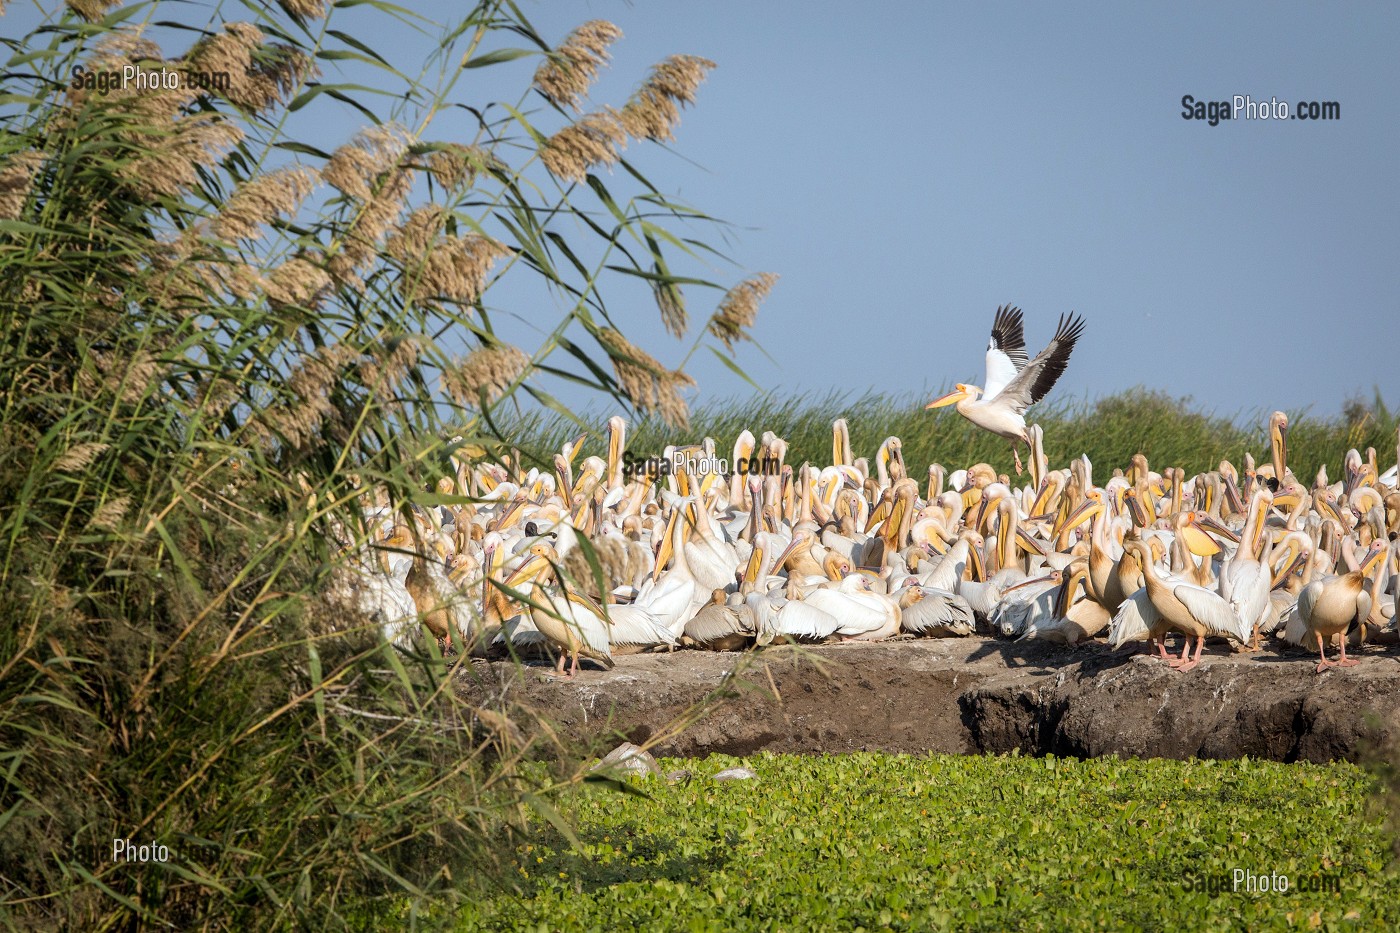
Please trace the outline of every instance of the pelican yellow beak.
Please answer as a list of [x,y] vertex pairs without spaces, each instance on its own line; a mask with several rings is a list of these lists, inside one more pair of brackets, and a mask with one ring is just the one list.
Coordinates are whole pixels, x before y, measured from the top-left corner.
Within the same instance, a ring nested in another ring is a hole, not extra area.
[[1363,577],[1368,576],[1375,567],[1386,554],[1388,549],[1382,541],[1378,540],[1371,545],[1366,556],[1360,563],[1360,571]]
[[1200,557],[1207,557],[1215,555],[1221,551],[1220,545],[1196,524],[1195,519],[1193,522],[1182,527],[1180,533],[1187,548],[1191,554]]
[[934,400],[926,405],[926,410],[943,407],[955,404],[963,400],[968,397],[965,386],[958,384],[955,390]]
[[[1240,543],[1240,537],[1226,526],[1216,520],[1207,513],[1197,516],[1196,521],[1203,530],[1220,536],[1234,543]],[[1261,532],[1263,526],[1261,522]]]
[[968,569],[971,575],[970,579],[974,582],[983,582],[986,578],[985,564],[979,547],[970,543]]
[[764,557],[764,548],[760,545],[755,545],[752,550],[748,561],[742,573],[741,582],[750,584],[755,582],[762,565]]
[[1062,528],[1055,528],[1053,533],[1057,534],[1061,531],[1072,530],[1091,518],[1102,513],[1103,505],[1101,501],[1091,498],[1087,498],[1066,517]]
[[1270,587],[1272,589],[1279,587],[1295,573],[1302,569],[1306,561],[1310,559],[1310,555],[1294,547],[1290,549],[1292,555],[1290,560],[1284,563],[1278,572],[1272,577]]
[[[1287,423],[1271,423],[1270,436],[1271,457],[1277,471],[1280,466],[1286,469],[1287,457]],[[1281,485],[1284,481],[1284,477],[1281,472],[1275,477]]]

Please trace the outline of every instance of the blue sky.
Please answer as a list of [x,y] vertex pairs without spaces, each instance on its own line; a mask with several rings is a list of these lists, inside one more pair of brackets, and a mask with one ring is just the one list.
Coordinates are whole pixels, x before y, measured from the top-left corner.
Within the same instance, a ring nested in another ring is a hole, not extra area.
[[[777,365],[750,351],[743,359],[761,384],[814,390],[879,388],[908,393],[981,377],[981,354],[995,306],[1012,301],[1025,309],[1032,353],[1046,342],[1061,311],[1079,310],[1090,323],[1058,392],[1093,397],[1141,384],[1194,398],[1224,413],[1274,407],[1335,412],[1348,394],[1380,385],[1392,405],[1400,334],[1400,185],[1395,168],[1400,131],[1400,77],[1391,42],[1400,32],[1400,8],[1308,4],[1146,5],[850,3],[594,3],[527,6],[545,35],[562,34],[573,18],[606,17],[624,29],[609,80],[622,79],[619,97],[648,63],[673,50],[700,53],[720,63],[680,130],[677,149],[701,169],[675,158],[668,174],[680,195],[739,226],[734,254],[744,266],[783,274],[754,331]],[[1182,119],[1181,97],[1336,101],[1342,105],[1339,122],[1204,123]],[[703,390],[722,394],[740,387],[717,365],[695,368]]]
[[[1060,313],[1077,309],[1089,324],[1056,396],[1097,397],[1140,384],[1185,397],[1225,415],[1281,408],[1327,414],[1378,384],[1390,405],[1400,404],[1393,377],[1400,339],[1400,184],[1395,167],[1400,133],[1400,69],[1393,53],[1400,8],[1380,4],[1080,5],[1029,3],[640,2],[552,0],[521,5],[540,33],[554,43],[585,19],[608,18],[624,31],[591,102],[620,105],[655,61],[682,51],[719,63],[680,125],[672,150],[634,146],[626,153],[669,193],[731,223],[726,249],[736,265],[712,264],[699,273],[730,283],[757,270],[782,274],[753,331],[768,357],[747,345],[739,360],[759,384],[780,391],[929,394],[955,381],[980,381],[982,353],[995,307],[1009,301],[1024,308],[1031,352],[1045,344]],[[1339,122],[1199,122],[1181,117],[1184,94],[1208,101],[1232,98],[1338,101]],[[613,313],[663,362],[676,365],[689,347],[664,335],[647,291],[639,288],[614,300]],[[698,353],[687,367],[699,382],[698,399],[747,395],[751,390],[717,361]],[[326,149],[348,138],[363,120],[329,108],[316,118]],[[31,4],[13,3],[0,25],[9,36],[34,22]],[[539,328],[518,309],[509,337],[530,350]],[[464,101],[493,90],[485,68],[457,85]],[[374,33],[413,60],[414,35]],[[446,2],[413,5],[441,22],[459,7]],[[370,17],[364,8],[339,12],[341,29]],[[704,315],[715,296],[691,295],[693,314]],[[554,386],[566,403],[589,401]],[[518,63],[526,82],[535,61]]]

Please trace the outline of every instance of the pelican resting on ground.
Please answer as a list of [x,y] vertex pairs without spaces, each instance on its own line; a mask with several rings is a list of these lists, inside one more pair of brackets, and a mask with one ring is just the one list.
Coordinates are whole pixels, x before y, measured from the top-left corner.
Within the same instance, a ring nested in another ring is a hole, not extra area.
[[1353,626],[1361,623],[1370,610],[1370,601],[1364,592],[1365,578],[1385,555],[1387,547],[1385,541],[1375,540],[1356,570],[1342,575],[1308,583],[1299,594],[1296,608],[1289,622],[1289,630],[1284,638],[1300,645],[1314,640],[1321,656],[1316,673],[1333,666],[1344,667],[1357,665],[1360,661],[1346,656],[1346,638],[1340,640],[1340,660],[1331,662],[1325,657],[1324,643],[1334,635],[1348,633]]
[[[1128,541],[1124,549],[1134,551],[1143,568],[1147,598],[1160,617],[1159,626],[1150,626],[1154,640],[1161,646],[1160,638],[1168,630],[1180,631],[1186,638],[1181,657],[1169,661],[1170,666],[1183,673],[1199,665],[1206,635],[1225,635],[1242,644],[1250,640],[1253,626],[1241,618],[1219,594],[1212,590],[1174,578],[1164,578],[1159,575],[1148,547],[1141,539]],[[1197,651],[1191,656],[1190,642],[1194,637]]]
[[1011,441],[1017,475],[1023,472],[1017,442],[1031,446],[1024,415],[1027,409],[1045,396],[1064,372],[1074,347],[1084,328],[1084,321],[1072,312],[1068,317],[1061,315],[1054,338],[1034,359],[1028,359],[1023,332],[1023,314],[1019,308],[1005,305],[997,310],[986,355],[986,374],[983,387],[958,383],[953,391],[929,403],[926,408],[937,408],[955,403],[958,412],[974,424]]

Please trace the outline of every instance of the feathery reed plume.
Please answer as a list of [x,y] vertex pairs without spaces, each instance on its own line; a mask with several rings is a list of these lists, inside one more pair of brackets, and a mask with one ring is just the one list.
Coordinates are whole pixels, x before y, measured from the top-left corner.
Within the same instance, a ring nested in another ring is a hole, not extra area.
[[67,0],[67,6],[75,13],[88,22],[94,22],[103,18],[106,11],[117,4],[120,0]]
[[211,225],[215,235],[226,240],[245,239],[256,239],[261,236],[260,227],[275,218],[292,214],[315,186],[318,177],[315,170],[306,166],[292,166],[268,172],[253,178],[238,187],[225,203]]
[[281,5],[289,14],[305,19],[318,19],[324,17],[328,5],[327,0],[280,0]]
[[108,531],[114,531],[126,514],[130,506],[131,497],[123,495],[110,500],[104,503],[95,510],[89,523],[89,528]]
[[289,259],[272,271],[263,284],[269,300],[274,306],[297,306],[313,309],[332,285],[331,277],[324,268],[301,254]]
[[653,283],[652,287],[654,299],[661,314],[663,324],[669,333],[678,338],[683,337],[688,327],[688,316],[683,294],[678,285],[672,282],[658,282]]
[[28,198],[31,188],[31,184],[43,160],[43,154],[36,150],[28,150],[11,157],[8,165],[0,170],[0,219],[11,220],[18,219]]
[[413,211],[404,223],[385,243],[385,251],[402,265],[404,270],[397,283],[398,290],[405,301],[443,299],[463,305],[473,304],[483,289],[486,277],[495,261],[509,252],[502,245],[484,236],[470,235],[463,237],[438,235],[446,220],[447,212],[436,204]]
[[609,61],[608,46],[623,35],[621,30],[610,22],[603,20],[592,20],[581,25],[571,32],[564,42],[541,63],[534,76],[534,86],[542,94],[560,106],[578,109],[578,100],[587,93],[602,66]]
[[161,74],[173,63],[163,60],[158,46],[129,30],[114,31],[98,42],[87,69],[95,74],[135,67],[135,75],[115,84],[94,102],[91,88],[67,86],[65,93],[69,107],[95,106],[121,116],[124,128],[113,135],[126,146],[116,173],[135,192],[144,198],[172,197],[191,189],[198,182],[200,170],[214,163],[223,152],[244,138],[241,129],[219,113],[184,113],[198,95],[184,81],[169,87]]
[[623,393],[640,412],[654,411],[668,424],[675,427],[688,427],[689,417],[688,406],[680,395],[680,388],[695,386],[693,378],[679,370],[669,371],[653,357],[634,345],[615,329],[607,328],[596,332],[597,339],[612,360],[618,383]]
[[336,149],[322,171],[323,179],[349,197],[364,201],[372,197],[375,183],[379,176],[396,166],[408,146],[406,130],[396,124],[391,123],[362,130],[351,142]]
[[135,404],[154,392],[159,382],[164,376],[163,366],[145,349],[136,351],[128,357],[113,352],[93,351],[91,357],[94,367],[102,377],[100,381],[86,368],[78,372],[77,380],[79,389],[87,395],[94,395],[100,392],[116,393],[121,401],[128,404]]
[[449,190],[471,186],[478,174],[495,164],[494,158],[485,150],[477,146],[449,142],[444,147],[429,154],[425,165],[440,185]]
[[412,181],[409,171],[399,168],[389,174],[378,191],[373,193],[359,211],[341,237],[338,250],[329,259],[326,267],[336,280],[358,289],[362,287],[358,272],[372,263],[379,253],[379,244],[387,232],[391,230],[411,190]]
[[75,473],[83,471],[99,456],[109,448],[108,444],[100,442],[83,442],[75,445],[67,450],[54,464],[54,469],[60,472]]
[[199,169],[211,165],[227,150],[235,146],[244,137],[241,129],[217,114],[184,117],[173,126],[174,132],[164,137],[156,137],[147,152],[121,169],[122,176],[132,188],[148,196],[174,196],[195,186],[199,177]]
[[609,107],[586,115],[547,138],[539,150],[541,160],[548,170],[558,178],[579,182],[585,181],[589,168],[599,165],[612,166],[618,159],[618,147],[625,145],[627,135],[618,113]]
[[674,139],[674,126],[679,122],[680,106],[694,103],[696,92],[710,70],[716,67],[714,62],[701,57],[689,55],[673,55],[654,67],[650,76],[622,108],[620,118],[628,134],[634,138],[666,141]]
[[339,384],[342,370],[362,354],[348,344],[335,344],[322,347],[304,357],[292,371],[286,383],[293,396],[289,401],[268,406],[262,411],[267,425],[293,447],[300,448],[318,432],[323,422],[335,411],[331,396],[332,390]]
[[483,392],[487,404],[496,401],[513,382],[525,372],[531,361],[528,355],[512,345],[502,343],[483,347],[474,351],[454,366],[444,369],[442,377],[444,387],[453,400],[465,406],[474,407],[480,404]]
[[360,375],[366,385],[379,392],[390,390],[401,381],[418,359],[420,347],[417,337],[406,336],[399,339],[389,341],[370,353],[369,357],[359,364]]
[[729,290],[721,301],[709,324],[710,333],[722,341],[731,352],[739,341],[753,339],[743,331],[755,322],[759,306],[766,298],[779,278],[775,273],[761,273],[742,282]]
[[184,57],[187,84],[192,73],[228,75],[228,86],[222,89],[199,86],[200,93],[217,93],[237,106],[253,113],[261,113],[280,102],[303,80],[318,73],[313,60],[304,52],[290,46],[278,44],[264,45],[265,34],[250,22],[225,23],[223,32],[205,39],[195,45]]

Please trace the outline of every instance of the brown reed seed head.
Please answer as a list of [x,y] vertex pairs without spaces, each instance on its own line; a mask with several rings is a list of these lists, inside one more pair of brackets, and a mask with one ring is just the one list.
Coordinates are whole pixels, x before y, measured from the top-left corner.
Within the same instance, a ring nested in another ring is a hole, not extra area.
[[440,185],[449,190],[471,186],[478,174],[488,169],[493,163],[491,155],[481,147],[449,142],[444,148],[429,153],[426,162],[426,167]]
[[108,531],[114,531],[125,516],[130,506],[131,500],[130,496],[119,496],[104,503],[96,509],[89,523],[89,528]]
[[510,252],[496,241],[480,235],[440,236],[448,215],[446,210],[434,204],[411,212],[401,227],[386,240],[385,251],[403,266],[403,273],[398,282],[398,290],[405,301],[443,299],[467,306],[475,302],[484,288],[488,274],[496,261]]
[[107,10],[117,5],[120,0],[67,0],[67,6],[74,12],[88,22],[93,22],[103,18]]
[[357,272],[370,266],[379,255],[380,244],[386,234],[395,228],[395,223],[411,190],[412,180],[409,170],[398,168],[390,172],[379,189],[365,202],[340,238],[340,249],[329,260],[327,268],[336,280],[357,288],[362,286]]
[[184,58],[186,73],[225,74],[230,81],[226,89],[197,87],[200,93],[220,94],[239,107],[254,113],[263,112],[285,99],[304,79],[319,73],[313,61],[304,51],[282,44],[264,45],[265,34],[249,22],[226,23],[222,33],[207,38],[196,44]]
[[617,380],[623,393],[641,413],[655,412],[668,424],[675,427],[688,427],[689,416],[688,407],[680,393],[680,389],[696,385],[692,377],[679,370],[669,371],[655,359],[633,344],[615,329],[601,329],[595,335],[612,360]]
[[281,0],[282,6],[290,13],[303,19],[319,19],[325,15],[328,4],[327,0]]
[[454,367],[443,370],[444,387],[452,399],[462,405],[472,407],[479,406],[483,392],[487,404],[494,402],[525,372],[531,361],[528,355],[516,347],[506,344],[495,344],[475,350]]
[[339,382],[346,367],[360,357],[359,351],[347,344],[335,344],[320,348],[304,357],[292,371],[286,384],[291,393],[289,401],[275,403],[263,409],[266,425],[293,447],[302,448],[317,433],[324,422],[335,410],[330,395]]
[[579,99],[587,94],[599,71],[609,61],[608,46],[623,35],[621,30],[606,20],[594,20],[585,23],[573,30],[561,45],[542,62],[534,76],[534,87],[556,104],[577,110]]
[[260,227],[278,217],[285,217],[293,214],[317,183],[317,172],[308,166],[292,166],[268,172],[241,184],[225,203],[211,225],[215,235],[225,240],[255,239],[261,236]]
[[361,132],[350,142],[336,149],[322,171],[323,179],[348,196],[363,201],[367,200],[372,196],[378,177],[396,166],[407,149],[407,134],[400,126],[391,123],[369,128]]
[[618,113],[609,107],[586,115],[547,138],[539,152],[541,160],[549,171],[558,178],[578,182],[584,181],[590,168],[601,165],[610,166],[618,162],[618,148],[625,146],[627,135]]
[[109,448],[109,444],[98,442],[83,442],[70,447],[54,464],[54,469],[60,472],[75,473],[82,472],[104,452]]
[[654,67],[649,77],[621,110],[620,118],[628,134],[633,138],[666,141],[674,139],[674,127],[678,124],[681,106],[694,103],[699,85],[703,82],[709,71],[716,67],[714,62],[697,56],[675,54]]
[[683,337],[688,326],[688,316],[683,294],[677,284],[666,282],[655,282],[653,286],[653,295],[667,331],[677,338]]
[[744,330],[752,326],[756,319],[759,306],[766,298],[780,277],[771,273],[762,273],[745,280],[728,291],[720,303],[709,325],[710,333],[724,342],[731,352],[738,341],[752,339]]
[[43,162],[44,155],[36,150],[27,150],[11,158],[9,162],[0,172],[0,219],[11,220],[18,219],[29,197],[33,181]]
[[287,260],[271,272],[264,281],[264,288],[270,302],[275,306],[298,306],[313,309],[332,286],[331,276],[320,265],[304,255],[297,255]]

